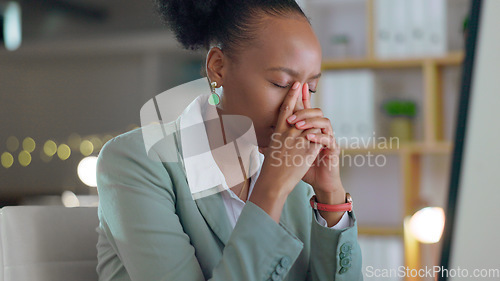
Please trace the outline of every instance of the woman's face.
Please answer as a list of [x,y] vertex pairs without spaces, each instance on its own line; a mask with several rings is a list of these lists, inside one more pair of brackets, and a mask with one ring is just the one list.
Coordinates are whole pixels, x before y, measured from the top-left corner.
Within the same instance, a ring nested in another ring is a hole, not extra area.
[[[247,116],[252,120],[255,130],[259,147],[267,147],[279,114],[279,110],[284,98],[295,81],[299,81],[302,85],[307,83],[311,91],[316,90],[321,70],[321,48],[318,40],[309,23],[302,16],[278,17],[266,16],[264,23],[259,30],[255,43],[243,51],[238,53],[238,63],[233,62],[217,48],[212,48],[207,57],[207,70],[211,81],[216,81],[223,86],[224,93],[220,105],[222,114],[234,114]],[[296,105],[296,110],[303,109],[302,100]]]

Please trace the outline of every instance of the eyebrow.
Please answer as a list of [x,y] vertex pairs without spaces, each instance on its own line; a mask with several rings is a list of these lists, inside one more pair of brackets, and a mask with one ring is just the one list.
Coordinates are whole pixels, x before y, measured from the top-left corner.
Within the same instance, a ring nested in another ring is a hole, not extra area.
[[[282,71],[287,73],[291,75],[291,76],[295,76],[295,77],[299,76],[299,73],[296,71],[292,69],[284,67],[272,67],[265,70],[270,71]],[[320,78],[322,73],[319,73],[309,78],[310,79],[316,79]]]

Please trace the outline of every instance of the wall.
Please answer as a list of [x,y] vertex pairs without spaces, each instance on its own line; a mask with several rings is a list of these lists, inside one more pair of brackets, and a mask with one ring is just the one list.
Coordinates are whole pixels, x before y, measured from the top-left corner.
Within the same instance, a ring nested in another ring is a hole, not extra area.
[[139,111],[143,104],[152,97],[171,87],[199,78],[200,56],[179,49],[171,37],[164,33],[157,33],[146,37],[142,35],[90,40],[57,41],[58,43],[25,45],[22,49],[13,53],[0,53],[0,154],[6,151],[6,141],[9,136],[16,136],[21,142],[26,137],[32,137],[38,145],[32,154],[32,162],[26,167],[21,167],[16,158],[21,149],[12,153],[15,159],[14,165],[7,169],[0,165],[0,202],[14,201],[23,196],[43,194],[59,194],[64,190],[71,190],[78,194],[95,193],[95,189],[89,189],[77,178],[76,169],[78,163],[83,157],[79,151],[73,151],[69,159],[62,161],[56,156],[48,163],[43,162],[40,156],[44,142],[49,139],[55,140],[57,144],[66,143],[70,134],[77,133],[83,137],[92,135],[103,136],[107,134],[116,135],[124,132],[140,124]]

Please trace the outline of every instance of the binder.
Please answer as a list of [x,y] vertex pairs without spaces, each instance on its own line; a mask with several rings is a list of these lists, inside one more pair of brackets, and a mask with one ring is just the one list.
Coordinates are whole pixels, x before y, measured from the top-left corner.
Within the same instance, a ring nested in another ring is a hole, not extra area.
[[390,49],[391,57],[399,58],[408,57],[408,48],[407,27],[408,23],[407,12],[406,6],[408,1],[404,0],[390,0],[390,6],[388,7],[391,11],[390,20],[391,24],[390,25],[392,36],[392,40],[390,45]]
[[437,56],[445,55],[451,50],[456,50],[461,49],[463,39],[460,32],[463,19],[467,12],[469,0],[374,0],[374,21],[375,25],[374,38],[375,55],[380,59],[395,58]]
[[344,82],[343,76],[341,71],[327,71],[322,77],[320,96],[320,104],[324,114],[324,116],[330,120],[335,137],[339,140],[339,138],[344,133],[341,131],[342,123],[345,119],[345,114],[342,109],[346,108],[338,105],[345,104],[343,100],[344,95],[340,93],[342,87],[340,84]]
[[374,0],[374,8],[375,16],[374,14],[375,26],[375,34],[374,38],[375,42],[375,53],[378,58],[389,58],[391,55],[390,47],[392,39],[391,28],[391,10],[389,9],[391,0]]
[[374,98],[376,89],[375,76],[373,72],[369,70],[350,70],[348,71],[330,71],[324,74],[321,89],[321,106],[323,110],[324,116],[330,119],[335,136],[339,145],[345,147],[356,143],[360,145],[372,141],[375,126],[374,109]]
[[414,57],[423,57],[426,53],[425,46],[424,37],[427,32],[425,13],[426,8],[425,5],[425,1],[419,0],[403,0],[407,2],[406,8],[406,12],[408,21],[407,29],[408,47],[408,55]]
[[425,1],[426,13],[428,19],[427,21],[426,28],[427,32],[425,38],[425,46],[426,54],[435,56],[444,55],[447,53],[447,0],[421,0]]
[[355,126],[354,131],[355,136],[364,140],[363,144],[368,144],[372,139],[375,128],[375,119],[374,114],[375,100],[374,102],[377,87],[374,73],[370,70],[359,70],[354,76],[356,81],[353,81],[353,95],[351,100],[356,104],[352,105],[354,109],[352,118]]

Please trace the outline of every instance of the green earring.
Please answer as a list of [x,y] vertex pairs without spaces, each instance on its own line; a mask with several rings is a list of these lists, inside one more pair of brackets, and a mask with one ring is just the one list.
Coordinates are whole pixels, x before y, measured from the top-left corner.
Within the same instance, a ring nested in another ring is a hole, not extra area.
[[217,81],[216,83],[215,81],[210,84],[211,88],[211,90],[212,94],[210,96],[208,101],[210,105],[215,105],[219,104],[220,100],[219,96],[218,95],[215,91],[216,85],[217,87]]

